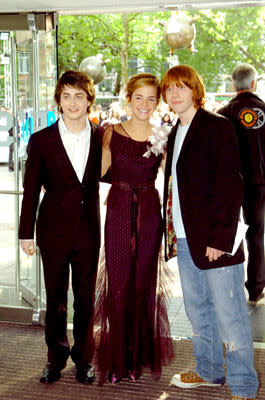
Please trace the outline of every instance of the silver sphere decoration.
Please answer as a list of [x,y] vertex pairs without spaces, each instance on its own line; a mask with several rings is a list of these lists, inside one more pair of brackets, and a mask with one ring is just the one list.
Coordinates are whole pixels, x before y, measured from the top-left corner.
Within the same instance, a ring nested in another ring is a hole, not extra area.
[[196,32],[194,23],[198,18],[191,19],[184,14],[181,14],[175,11],[176,12],[172,12],[170,19],[164,24],[164,38],[167,43],[171,49],[171,53],[173,55],[174,49],[178,49],[189,48],[191,52],[195,52],[193,45],[194,40],[196,35]]
[[79,67],[79,71],[87,73],[93,80],[94,84],[96,84],[104,80],[105,76],[106,76],[107,72],[104,60],[103,61],[103,57],[102,53],[97,55],[88,57],[82,60]]

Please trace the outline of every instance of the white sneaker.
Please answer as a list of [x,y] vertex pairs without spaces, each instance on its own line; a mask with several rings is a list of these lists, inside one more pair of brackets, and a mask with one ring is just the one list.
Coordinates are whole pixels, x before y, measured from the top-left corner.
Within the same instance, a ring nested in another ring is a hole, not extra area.
[[222,386],[225,382],[225,378],[216,379],[214,382],[210,382],[206,381],[200,377],[199,377],[195,371],[188,371],[188,372],[177,374],[174,375],[171,380],[170,385],[174,385],[181,388],[194,388],[200,386]]

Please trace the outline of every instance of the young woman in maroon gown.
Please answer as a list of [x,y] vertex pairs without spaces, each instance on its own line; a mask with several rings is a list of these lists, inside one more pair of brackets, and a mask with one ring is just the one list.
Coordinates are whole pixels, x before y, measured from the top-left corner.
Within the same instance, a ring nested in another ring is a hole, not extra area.
[[160,377],[162,365],[172,357],[173,353],[169,327],[160,279],[160,272],[158,260],[162,236],[162,221],[159,195],[154,185],[162,158],[162,152],[157,155],[147,150],[151,147],[148,137],[154,134],[149,120],[158,103],[160,95],[159,82],[155,75],[144,73],[133,76],[128,83],[126,97],[131,107],[132,117],[127,121],[106,127],[103,134],[102,167],[102,177],[109,169],[112,184],[107,201],[107,210],[105,226],[105,252],[106,274],[104,284],[104,293],[101,297],[101,323],[99,351],[99,365],[103,379],[108,372],[108,378],[111,383],[118,383],[124,376],[134,381],[140,377],[143,367],[149,367],[155,380]]

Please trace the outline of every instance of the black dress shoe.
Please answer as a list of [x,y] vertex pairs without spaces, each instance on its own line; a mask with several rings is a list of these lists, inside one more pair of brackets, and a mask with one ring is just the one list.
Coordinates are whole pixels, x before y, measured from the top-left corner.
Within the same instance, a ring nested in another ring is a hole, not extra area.
[[59,367],[55,365],[50,362],[48,362],[44,368],[41,375],[40,382],[43,383],[52,383],[58,381],[61,377],[61,371]]
[[264,298],[264,294],[263,291],[257,295],[254,296],[250,295],[249,298],[249,302],[252,303],[256,303],[260,300]]
[[90,364],[85,364],[87,365],[80,367],[81,366],[77,366],[76,377],[77,380],[82,383],[88,383],[88,384],[92,383],[95,379],[95,371],[92,365]]

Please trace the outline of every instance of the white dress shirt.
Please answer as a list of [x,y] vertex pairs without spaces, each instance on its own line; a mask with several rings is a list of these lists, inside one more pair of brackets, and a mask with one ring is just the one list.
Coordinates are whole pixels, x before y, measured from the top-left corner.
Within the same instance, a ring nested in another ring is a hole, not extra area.
[[173,224],[174,228],[177,238],[185,238],[186,236],[182,218],[179,196],[178,186],[178,182],[176,170],[176,166],[180,153],[182,146],[189,128],[190,124],[183,126],[179,125],[175,139],[173,154],[172,163],[172,209]]
[[91,132],[91,128],[88,119],[86,119],[86,128],[79,133],[74,133],[69,130],[66,126],[64,122],[62,117],[60,117],[58,125],[61,138],[65,149],[73,167],[80,182],[82,182],[85,170],[89,152],[90,144]]

